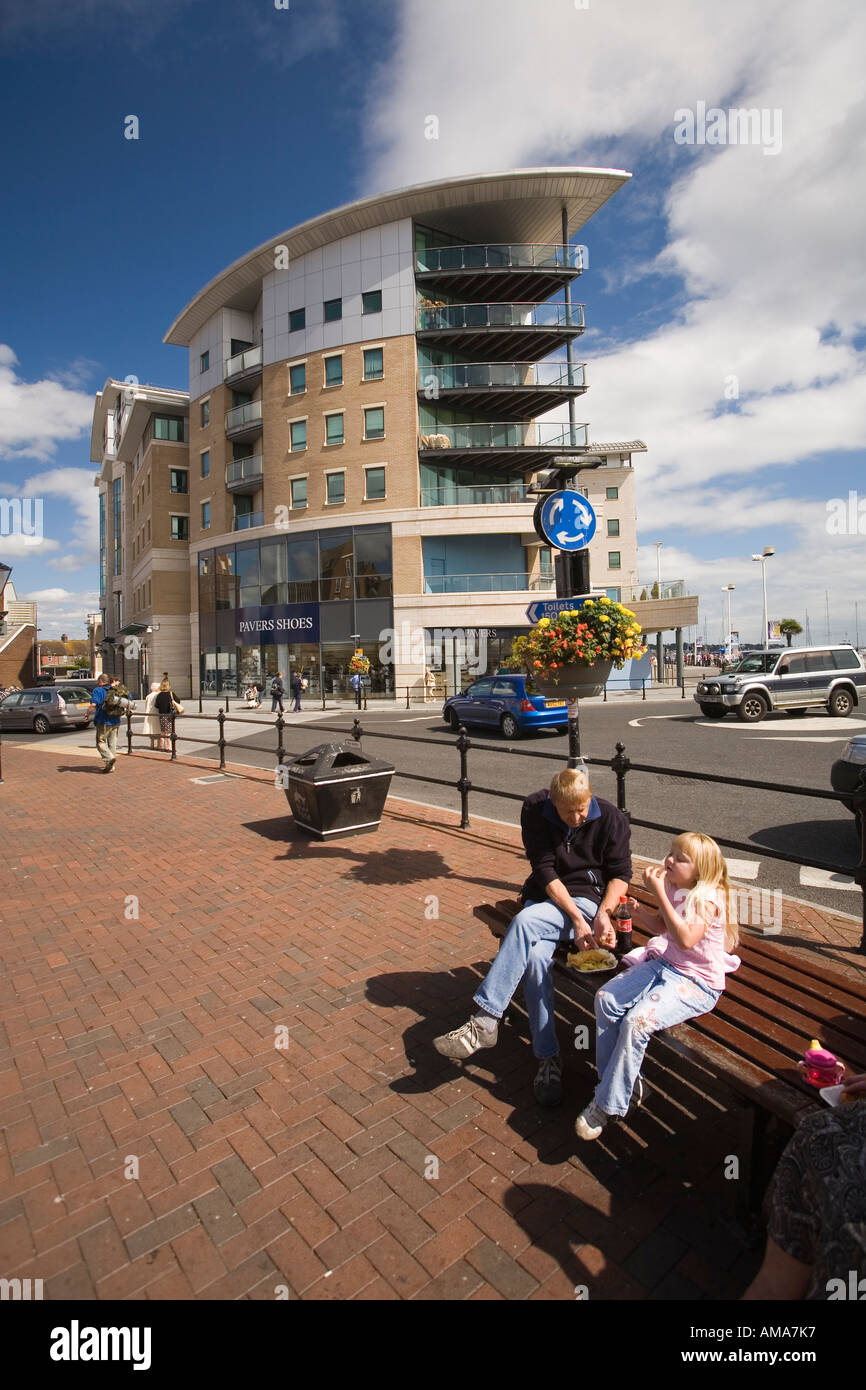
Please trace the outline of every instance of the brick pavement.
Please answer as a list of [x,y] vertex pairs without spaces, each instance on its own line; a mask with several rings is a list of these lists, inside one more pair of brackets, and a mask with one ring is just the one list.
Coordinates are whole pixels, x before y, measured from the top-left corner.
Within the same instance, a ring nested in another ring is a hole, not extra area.
[[[735,1121],[684,1077],[665,1075],[655,1104],[596,1144],[578,1149],[572,1125],[593,1075],[580,1054],[564,1049],[568,1098],[557,1112],[535,1106],[526,1019],[515,1009],[495,1050],[461,1068],[432,1051],[432,1038],[466,1018],[468,1000],[493,953],[493,941],[472,915],[473,905],[508,895],[522,878],[523,860],[514,831],[487,822],[462,835],[453,815],[392,801],[376,835],[313,845],[293,831],[284,795],[264,772],[198,786],[199,767],[142,754],[104,778],[92,753],[46,744],[3,747],[4,859],[0,1049],[0,1246],[4,1277],[43,1278],[47,1299],[342,1299],[574,1299],[577,1285],[597,1299],[737,1297],[758,1260],[722,1219],[724,1158],[735,1141]],[[570,1035],[572,1020],[565,1003],[560,1034]]]

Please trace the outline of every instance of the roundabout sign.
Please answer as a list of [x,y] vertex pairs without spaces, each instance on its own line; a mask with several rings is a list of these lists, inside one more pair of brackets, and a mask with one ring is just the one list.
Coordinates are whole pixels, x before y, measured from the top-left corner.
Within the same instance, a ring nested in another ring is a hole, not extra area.
[[536,506],[533,519],[536,532],[550,547],[569,552],[578,551],[587,548],[595,533],[597,524],[596,514],[587,499],[574,490],[561,490],[540,500]]

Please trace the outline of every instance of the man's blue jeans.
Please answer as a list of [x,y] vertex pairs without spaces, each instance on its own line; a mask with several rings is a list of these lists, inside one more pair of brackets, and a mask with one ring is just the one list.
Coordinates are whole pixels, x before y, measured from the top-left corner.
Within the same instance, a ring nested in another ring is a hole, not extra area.
[[596,1031],[596,1065],[600,1080],[595,1092],[595,1103],[608,1115],[625,1116],[651,1034],[712,1010],[721,993],[677,971],[658,958],[630,967],[601,987],[595,997]]
[[[574,923],[550,900],[527,903],[512,920],[491,968],[474,997],[474,1002],[484,1011],[501,1019],[522,979],[532,1036],[534,1053],[540,1061],[554,1056],[559,1052],[555,1029],[554,1004],[554,988],[551,965],[555,948],[560,941],[574,941]],[[572,899],[590,926],[598,910],[598,903],[583,897]]]

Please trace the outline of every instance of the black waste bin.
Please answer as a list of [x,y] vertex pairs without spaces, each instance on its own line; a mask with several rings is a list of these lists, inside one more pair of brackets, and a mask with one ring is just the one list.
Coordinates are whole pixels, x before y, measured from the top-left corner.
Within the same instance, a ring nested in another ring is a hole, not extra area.
[[365,833],[378,828],[394,769],[393,765],[365,756],[357,743],[337,744],[331,743],[316,746],[300,756],[284,760],[287,776],[286,793],[296,824],[320,839]]

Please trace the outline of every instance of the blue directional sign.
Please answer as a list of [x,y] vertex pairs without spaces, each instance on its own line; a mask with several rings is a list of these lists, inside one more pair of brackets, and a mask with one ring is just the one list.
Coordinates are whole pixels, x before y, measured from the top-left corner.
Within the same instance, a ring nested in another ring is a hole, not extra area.
[[587,548],[595,533],[597,522],[595,513],[588,500],[579,493],[572,490],[562,490],[542,499],[537,505],[534,516],[534,522],[537,533],[550,545],[556,549],[571,552]]
[[527,620],[534,625],[542,618],[555,619],[562,611],[578,609],[587,599],[596,595],[585,595],[577,598],[569,598],[538,600],[530,604],[526,610]]

